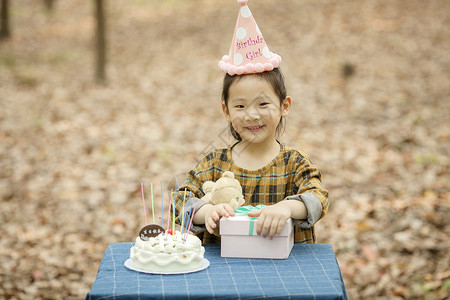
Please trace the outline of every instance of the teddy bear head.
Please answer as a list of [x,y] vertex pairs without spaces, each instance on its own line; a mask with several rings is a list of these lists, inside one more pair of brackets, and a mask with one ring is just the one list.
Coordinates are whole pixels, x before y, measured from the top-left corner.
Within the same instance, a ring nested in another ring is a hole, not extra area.
[[208,202],[214,205],[222,203],[227,203],[234,209],[242,205],[245,201],[242,194],[242,188],[238,180],[234,179],[234,173],[227,171],[222,175],[222,177],[215,182],[208,181],[203,184],[203,189],[206,194],[206,199],[208,199]]

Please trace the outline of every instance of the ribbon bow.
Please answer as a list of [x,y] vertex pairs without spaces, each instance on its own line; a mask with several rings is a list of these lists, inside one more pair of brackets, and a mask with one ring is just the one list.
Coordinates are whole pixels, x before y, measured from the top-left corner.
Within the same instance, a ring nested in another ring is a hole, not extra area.
[[262,209],[263,208],[267,206],[265,205],[258,205],[254,207],[255,206],[249,205],[245,205],[247,206],[242,206],[235,209],[235,214],[240,216],[242,215],[246,215],[250,212],[256,210]]

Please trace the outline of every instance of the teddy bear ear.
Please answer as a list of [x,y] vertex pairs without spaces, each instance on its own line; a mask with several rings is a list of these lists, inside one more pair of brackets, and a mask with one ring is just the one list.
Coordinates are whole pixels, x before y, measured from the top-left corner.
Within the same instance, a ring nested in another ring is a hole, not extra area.
[[215,183],[211,181],[207,181],[203,183],[202,187],[205,193],[209,193],[212,189],[214,187]]
[[222,176],[223,177],[225,177],[229,178],[234,179],[234,173],[230,171],[225,171]]

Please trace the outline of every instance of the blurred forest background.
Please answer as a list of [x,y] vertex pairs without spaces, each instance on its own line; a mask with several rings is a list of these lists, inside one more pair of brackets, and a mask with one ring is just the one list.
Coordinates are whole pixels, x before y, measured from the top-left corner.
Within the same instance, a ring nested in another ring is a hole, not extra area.
[[[0,299],[81,299],[90,290],[101,258],[109,243],[133,241],[144,222],[139,183],[144,182],[149,200],[150,183],[155,184],[155,200],[160,198],[159,182],[163,181],[165,191],[208,151],[231,142],[220,106],[222,73],[217,67],[218,60],[228,52],[239,7],[235,0],[103,0],[106,25],[106,76],[103,85],[96,78],[95,0],[55,0],[51,7],[41,0],[9,0],[9,37],[0,40]],[[270,48],[283,57],[282,65],[293,106],[282,141],[305,151],[321,169],[332,203],[329,214],[317,224],[318,243],[332,243],[351,299],[448,299],[450,292],[450,226],[449,173],[450,131],[450,0],[367,0],[252,0],[249,5]]]

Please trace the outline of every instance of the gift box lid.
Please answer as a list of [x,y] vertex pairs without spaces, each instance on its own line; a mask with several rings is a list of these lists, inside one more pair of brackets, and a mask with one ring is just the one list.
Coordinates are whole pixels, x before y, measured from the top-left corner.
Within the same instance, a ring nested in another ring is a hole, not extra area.
[[[253,218],[246,215],[236,215],[238,216],[228,217],[229,218],[222,217],[220,220],[220,235],[236,235],[257,236],[256,225],[258,218]],[[292,225],[292,219],[288,219],[282,231],[279,236],[289,236],[293,228]]]

